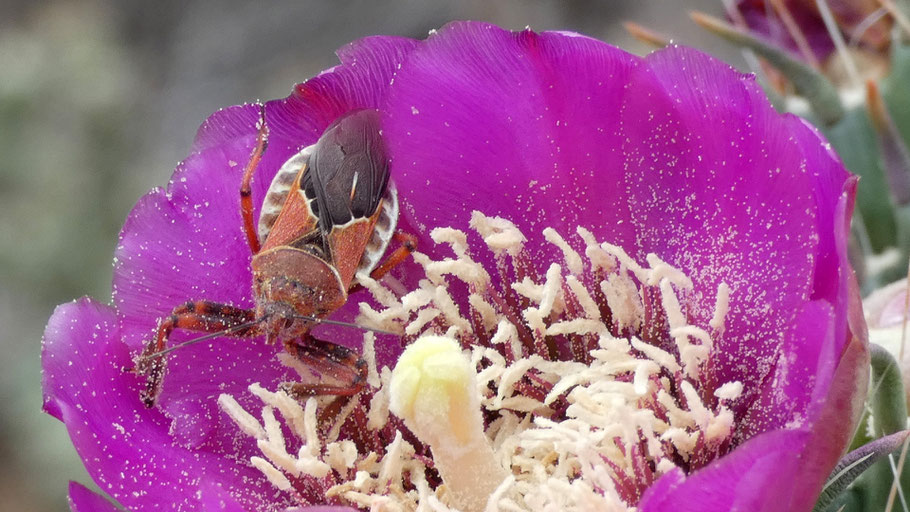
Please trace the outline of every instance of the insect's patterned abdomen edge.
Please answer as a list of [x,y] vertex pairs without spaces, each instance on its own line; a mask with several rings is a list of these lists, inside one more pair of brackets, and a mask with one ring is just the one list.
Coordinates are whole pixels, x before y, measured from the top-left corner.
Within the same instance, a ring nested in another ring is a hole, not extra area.
[[379,264],[396,230],[399,212],[399,206],[397,192],[394,183],[390,180],[387,185],[381,204],[381,211],[376,223],[372,236],[364,252],[359,265],[357,274],[363,273],[368,274]]
[[274,224],[284,205],[290,191],[301,169],[306,165],[315,145],[310,145],[299,152],[283,164],[274,177],[269,187],[262,205],[257,232],[260,243],[264,244]]

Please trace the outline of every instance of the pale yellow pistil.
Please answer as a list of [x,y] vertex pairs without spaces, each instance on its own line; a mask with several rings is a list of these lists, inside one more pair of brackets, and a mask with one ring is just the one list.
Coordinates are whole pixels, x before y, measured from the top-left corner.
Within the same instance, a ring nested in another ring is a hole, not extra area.
[[447,487],[451,504],[461,511],[470,512],[483,510],[490,496],[507,476],[507,472],[497,461],[485,433],[474,367],[454,340],[439,336],[426,336],[417,340],[405,350],[393,371],[390,386],[390,411],[405,420],[406,425],[424,442],[431,447],[435,466]]

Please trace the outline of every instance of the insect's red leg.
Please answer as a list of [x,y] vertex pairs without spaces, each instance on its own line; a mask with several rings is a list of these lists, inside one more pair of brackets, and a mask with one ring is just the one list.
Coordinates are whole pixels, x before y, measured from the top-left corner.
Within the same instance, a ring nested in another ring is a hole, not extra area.
[[[135,372],[146,377],[146,385],[141,394],[141,399],[148,408],[154,406],[162,383],[166,367],[166,355],[154,355],[165,349],[167,340],[174,329],[180,329],[210,333],[214,333],[254,321],[255,311],[207,301],[196,301],[183,304],[174,309],[170,315],[161,319],[155,337],[149,340],[136,362]],[[231,332],[229,335],[233,337],[249,337],[259,335],[261,330],[259,323],[251,326]]]
[[392,269],[404,261],[416,249],[417,239],[414,235],[400,231],[396,231],[393,235],[393,239],[397,241],[399,245],[383,262],[372,271],[370,275],[372,279],[379,280]]
[[301,343],[285,342],[285,349],[298,358],[313,375],[314,382],[288,382],[281,385],[282,389],[295,397],[322,395],[332,395],[349,396],[360,392],[365,386],[368,373],[367,363],[358,353],[343,346],[307,336]]
[[[375,280],[379,280],[395,267],[401,263],[416,249],[417,239],[414,235],[400,231],[396,231],[393,235],[393,239],[397,241],[400,245],[379,265],[370,273],[370,277]],[[356,283],[348,291],[349,295],[357,292],[363,289],[363,285]]]
[[260,248],[260,244],[253,220],[253,206],[251,192],[251,181],[254,173],[268,145],[268,129],[265,119],[265,109],[264,105],[260,105],[260,119],[258,129],[257,141],[244,172],[243,178],[240,191],[241,203],[241,212],[243,223],[243,228],[245,233],[251,250],[253,254],[259,253]]

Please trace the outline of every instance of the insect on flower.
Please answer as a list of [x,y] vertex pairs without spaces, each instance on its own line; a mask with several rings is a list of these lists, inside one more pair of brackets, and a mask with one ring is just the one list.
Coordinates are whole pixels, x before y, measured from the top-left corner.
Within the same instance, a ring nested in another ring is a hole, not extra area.
[[[292,395],[353,395],[361,389],[366,377],[366,363],[356,352],[335,343],[316,339],[310,333],[311,328],[346,303],[348,295],[359,287],[354,278],[362,271],[377,280],[408,256],[415,246],[415,237],[396,231],[398,203],[394,186],[389,185],[389,161],[379,128],[379,112],[369,109],[352,111],[331,124],[316,143],[301,150],[279,169],[266,193],[257,230],[254,226],[251,181],[268,144],[268,129],[261,109],[259,134],[240,186],[241,218],[252,257],[253,292],[256,308],[246,309],[204,300],[190,301],[175,308],[170,315],[159,320],[156,336],[147,342],[134,370],[148,379],[140,397],[148,408],[155,404],[165,374],[167,353],[177,347],[166,348],[168,338],[175,328],[210,333],[191,342],[221,335],[249,338],[265,335],[268,342],[282,341],[286,350],[309,366],[319,378],[319,382],[287,383],[286,388]],[[393,237],[401,244],[382,264],[378,264]]]

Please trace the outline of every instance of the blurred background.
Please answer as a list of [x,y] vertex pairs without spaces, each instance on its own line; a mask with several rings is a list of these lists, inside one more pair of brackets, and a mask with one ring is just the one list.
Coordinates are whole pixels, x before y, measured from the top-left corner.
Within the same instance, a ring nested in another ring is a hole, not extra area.
[[198,125],[217,108],[249,101],[287,96],[293,85],[335,64],[334,49],[356,38],[373,34],[393,34],[419,38],[452,19],[484,19],[512,29],[568,29],[591,35],[640,54],[650,50],[627,35],[620,23],[632,19],[695,47],[711,47],[712,52],[738,65],[740,54],[697,28],[685,15],[689,8],[722,15],[720,0],[669,2],[662,0],[493,0],[431,1],[425,0],[287,1],[161,0],[154,2],[102,0],[0,1],[0,327],[0,511],[66,511],[67,480],[91,482],[69,441],[63,425],[41,412],[40,342],[45,323],[56,305],[86,294],[110,301],[111,260],[118,232],[132,205],[150,188],[165,185],[178,160],[186,154]]

